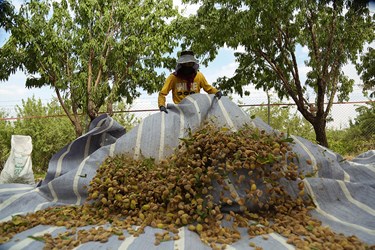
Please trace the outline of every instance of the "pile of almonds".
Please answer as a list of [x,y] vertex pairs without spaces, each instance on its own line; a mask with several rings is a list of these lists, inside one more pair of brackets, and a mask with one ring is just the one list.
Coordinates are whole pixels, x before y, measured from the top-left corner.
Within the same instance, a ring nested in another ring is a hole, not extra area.
[[[178,229],[183,226],[199,234],[202,241],[214,249],[220,249],[239,240],[241,236],[238,228],[247,228],[249,239],[261,235],[266,241],[272,232],[284,236],[289,244],[293,244],[298,249],[364,249],[371,248],[354,236],[347,237],[333,232],[309,215],[309,210],[315,208],[304,191],[303,174],[298,171],[296,156],[290,149],[290,139],[281,134],[269,134],[247,125],[238,131],[233,132],[226,128],[217,128],[212,124],[208,123],[187,138],[181,138],[182,142],[173,155],[157,163],[153,159],[147,158],[135,160],[125,154],[107,158],[97,171],[88,188],[88,200],[81,206],[52,207],[23,216],[14,216],[11,221],[0,223],[0,244],[8,241],[16,234],[41,224],[46,225],[64,226],[68,229],[54,238],[49,234],[33,238],[45,242],[45,249],[70,249],[89,241],[107,242],[109,237],[116,235],[120,241],[125,239],[124,230],[136,237],[142,234],[146,226],[162,229],[162,233],[155,233],[155,246],[164,241],[179,240]],[[281,181],[294,182],[299,195],[288,194]],[[96,225],[90,229],[77,229],[88,225]],[[249,240],[249,246],[259,249],[253,242]]]

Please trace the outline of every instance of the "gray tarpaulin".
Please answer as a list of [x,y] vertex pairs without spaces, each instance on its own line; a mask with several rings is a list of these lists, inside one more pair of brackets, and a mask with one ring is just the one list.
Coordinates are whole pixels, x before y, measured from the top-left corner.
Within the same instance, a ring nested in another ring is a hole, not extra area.
[[[212,95],[196,94],[186,98],[178,105],[168,105],[168,114],[162,112],[154,114],[142,120],[138,126],[126,133],[123,128],[109,116],[103,115],[93,121],[89,132],[74,141],[59,151],[50,161],[47,175],[39,187],[21,184],[0,184],[0,221],[10,220],[12,215],[32,212],[51,206],[71,204],[82,204],[87,196],[87,186],[106,157],[129,152],[137,159],[141,156],[152,157],[158,160],[170,155],[179,143],[179,138],[188,136],[188,129],[194,130],[199,128],[208,118],[220,126],[225,126],[235,131],[245,124],[251,124],[257,127],[271,132],[272,128],[259,119],[250,120],[250,116],[225,96],[218,100]],[[375,150],[369,151],[348,162],[332,151],[300,137],[292,136],[294,140],[292,146],[299,159],[299,168],[307,173],[313,172],[316,174],[305,179],[305,189],[313,199],[317,208],[311,212],[313,216],[332,228],[336,232],[348,235],[355,235],[370,245],[375,245]],[[163,242],[158,246],[154,245],[155,233],[162,230],[146,227],[145,233],[136,238],[125,232],[126,239],[122,242],[113,235],[107,243],[90,242],[80,245],[78,249],[210,249],[207,245],[203,244],[196,233],[189,231],[186,227],[180,228],[180,240]],[[0,245],[0,249],[42,249],[43,243],[27,237],[42,235],[47,232],[56,235],[66,229],[63,227],[37,226],[14,236],[10,242]],[[269,240],[265,241],[261,236],[249,239],[246,229],[242,229],[242,239],[226,249],[240,249],[249,248],[249,242],[252,241],[265,249],[295,249],[292,245],[287,244],[285,238],[275,233],[270,234]],[[310,161],[313,164],[307,164],[306,160]],[[237,192],[242,193],[239,186]],[[289,187],[293,193],[293,186]]]

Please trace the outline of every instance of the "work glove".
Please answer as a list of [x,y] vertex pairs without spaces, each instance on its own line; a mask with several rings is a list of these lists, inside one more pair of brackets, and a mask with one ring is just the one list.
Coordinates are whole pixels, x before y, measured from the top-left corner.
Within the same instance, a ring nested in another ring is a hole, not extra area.
[[222,92],[220,91],[219,91],[215,94],[215,98],[216,96],[219,100],[222,96]]
[[162,112],[168,113],[168,112],[165,106],[161,106],[159,107],[160,111],[164,111]]

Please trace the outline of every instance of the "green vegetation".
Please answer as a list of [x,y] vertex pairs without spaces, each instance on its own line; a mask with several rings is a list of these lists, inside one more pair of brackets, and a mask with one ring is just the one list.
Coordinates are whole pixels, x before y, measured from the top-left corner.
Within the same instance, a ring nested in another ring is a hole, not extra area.
[[[25,215],[14,215],[10,220],[0,223],[0,244],[13,240],[17,240],[15,236],[39,225],[55,226],[67,229],[57,234],[46,234],[31,238],[43,242],[43,249],[77,249],[82,244],[94,241],[104,243],[115,238],[121,241],[130,236],[137,237],[146,232],[148,227],[160,229],[155,234],[154,246],[165,249],[165,242],[172,246],[180,237],[178,228],[185,227],[211,249],[218,250],[235,243],[244,238],[253,238],[260,235],[265,241],[269,238],[269,234],[274,233],[288,237],[288,243],[299,249],[369,249],[368,245],[355,236],[347,236],[335,232],[311,215],[311,210],[315,208],[313,202],[305,192],[304,175],[298,171],[298,166],[293,163],[297,156],[291,149],[282,135],[268,134],[250,126],[244,126],[234,133],[227,128],[219,128],[209,122],[191,134],[172,155],[159,162],[149,158],[135,160],[131,155],[117,155],[106,159],[99,167],[87,188],[88,198],[82,205],[53,206]],[[295,183],[292,190],[281,183],[281,179]],[[250,242],[251,249],[260,249],[255,242]],[[153,235],[147,234],[147,241],[151,240]],[[285,162],[285,158],[290,159],[289,163]]]
[[[316,141],[322,145],[328,147],[326,132],[326,127],[333,102],[337,97],[339,101],[346,101],[353,90],[354,80],[349,78],[343,70],[343,66],[351,62],[355,64],[366,43],[371,43],[374,39],[374,16],[370,12],[365,2],[357,3],[353,1],[334,1],[294,0],[285,1],[275,0],[264,1],[252,0],[248,1],[238,0],[186,0],[187,3],[199,3],[200,5],[196,15],[189,16],[185,22],[186,38],[184,42],[187,47],[191,46],[196,52],[207,56],[207,61],[214,59],[219,49],[225,46],[237,50],[239,47],[241,52],[235,54],[238,66],[233,77],[229,78],[225,77],[218,79],[217,84],[221,90],[232,93],[245,94],[244,87],[250,84],[259,89],[276,92],[281,100],[283,97],[293,100],[302,116],[312,125],[315,132]],[[302,47],[309,50],[306,59],[299,56],[299,51]],[[307,74],[300,69],[305,65],[308,69]],[[313,102],[312,108],[308,105]]]
[[11,148],[11,135],[29,135],[32,139],[33,149],[32,153],[33,171],[36,173],[45,173],[48,167],[48,163],[53,154],[70,142],[75,139],[75,135],[74,130],[66,116],[59,117],[41,118],[45,116],[63,115],[63,111],[59,107],[56,101],[46,105],[42,104],[41,100],[36,100],[34,97],[22,102],[22,107],[17,106],[16,111],[18,117],[39,117],[36,119],[27,119],[12,121],[0,121],[0,125],[3,129],[0,130],[0,167],[2,168],[9,155]]
[[[338,130],[330,128],[327,129],[327,139],[331,150],[345,157],[350,158],[354,157],[366,151],[375,149],[375,102],[370,102],[366,105],[361,106],[356,109],[358,116],[352,121],[350,121],[350,126],[347,128]],[[314,142],[315,135],[312,126],[306,120],[297,113],[292,113],[290,106],[270,106],[270,126],[280,131],[291,134],[300,136]],[[252,116],[258,117],[267,123],[268,115],[267,106],[250,108],[246,111]]]
[[6,80],[19,69],[27,74],[26,87],[33,88],[48,86],[54,90],[61,106],[74,127],[77,137],[87,131],[87,120],[91,121],[97,117],[100,109],[104,106],[111,113],[112,104],[124,100],[129,104],[140,95],[141,88],[151,94],[157,91],[162,87],[165,75],[156,69],[174,67],[176,61],[169,56],[177,45],[176,36],[176,29],[167,21],[178,16],[177,10],[172,6],[172,0],[120,0],[116,1],[108,0],[79,0],[75,1],[31,0],[21,6],[18,12],[11,15],[1,15],[0,25],[9,30],[10,37],[0,49],[0,80]]
[[[33,145],[32,157],[33,169],[36,178],[44,175],[47,171],[49,160],[54,154],[76,138],[76,135],[73,127],[61,108],[57,100],[52,101],[51,103],[43,104],[40,99],[36,100],[34,97],[22,102],[22,106],[17,106],[16,112],[17,117],[29,117],[31,118],[12,121],[0,120],[0,172],[9,156],[11,148],[11,136],[16,134],[21,135],[27,135],[31,136]],[[133,114],[121,113],[115,115],[114,119],[127,129],[132,128],[138,121]],[[0,110],[0,119],[9,115],[5,112]],[[126,108],[123,103],[118,107]]]
[[[293,135],[301,135],[303,137],[312,141],[315,141],[314,132],[311,124],[307,122],[304,118],[299,115],[298,112],[292,113],[290,106],[271,106],[270,109],[269,125],[273,128],[286,133]],[[261,118],[264,122],[268,123],[268,109],[265,105],[261,107],[253,107],[248,109],[247,112],[252,116]]]
[[[266,91],[276,91],[279,98],[292,98],[300,115],[290,114],[289,109],[272,107],[271,126],[288,133],[299,135],[327,147],[343,155],[355,155],[369,149],[374,149],[374,105],[358,107],[359,116],[344,130],[326,129],[333,100],[346,101],[353,90],[354,81],[346,76],[342,66],[348,63],[355,63],[363,83],[363,91],[373,97],[374,77],[374,48],[361,55],[365,44],[374,41],[374,18],[365,3],[356,3],[352,1],[331,1],[293,0],[289,1],[193,0],[183,0],[184,3],[201,3],[198,12],[185,18],[178,15],[172,0],[151,1],[130,0],[78,0],[74,1],[30,0],[17,9],[8,1],[0,1],[0,27],[10,35],[0,49],[0,81],[5,81],[19,69],[27,74],[26,88],[49,86],[56,92],[57,100],[46,106],[32,97],[16,109],[18,117],[59,115],[59,117],[10,121],[0,120],[0,170],[9,154],[11,134],[27,134],[32,136],[34,148],[33,155],[34,172],[42,172],[46,170],[50,157],[59,149],[85,132],[90,122],[101,112],[108,112],[128,130],[138,122],[134,115],[119,113],[113,114],[113,110],[125,110],[140,94],[141,89],[151,93],[158,92],[166,78],[159,69],[172,69],[177,61],[170,56],[180,44],[183,49],[190,48],[203,58],[202,63],[206,64],[215,58],[219,49],[226,47],[243,51],[235,54],[239,66],[232,78],[218,78],[216,85],[225,93],[250,94],[243,89],[250,84]],[[308,49],[308,59],[298,58],[298,49]],[[263,108],[250,111],[268,121]],[[303,65],[310,70],[305,76],[300,69]],[[7,117],[6,113],[0,109],[0,117]]]
[[346,143],[343,143],[345,149],[344,152],[347,153],[351,153],[355,155],[357,153],[363,152],[370,149],[375,150],[375,102],[370,102],[365,106],[361,106],[356,109],[358,116],[354,120],[354,122],[350,122],[350,127],[347,132]]
[[360,75],[361,79],[363,82],[363,91],[365,95],[369,95],[371,97],[375,97],[375,49],[370,47],[369,47],[366,53],[361,56],[361,62],[356,65],[358,72]]
[[[11,121],[0,120],[0,172],[9,156],[11,145],[11,135],[16,134],[29,135],[32,137],[33,147],[32,158],[34,175],[39,178],[43,177],[47,170],[49,161],[52,155],[76,138],[74,130],[69,121],[58,104],[57,99],[47,104],[42,104],[41,99],[37,100],[33,97],[23,102],[22,106],[17,108],[17,117],[35,117],[31,119]],[[371,149],[375,149],[375,102],[369,102],[369,104],[357,108],[358,116],[350,124],[349,128],[341,130],[327,129],[327,137],[333,151],[340,154],[345,157],[350,158]],[[270,111],[270,125],[277,130],[294,135],[298,135],[314,142],[314,132],[311,125],[296,112],[292,113],[290,107],[271,106]],[[123,126],[128,131],[140,122],[134,114],[125,112],[113,114],[113,118]],[[266,106],[262,107],[250,108],[246,111],[252,116],[258,117],[267,122],[268,115]],[[131,108],[122,103],[114,106],[115,110],[120,110],[125,111]],[[5,112],[0,110],[0,119],[9,115]],[[47,118],[43,117],[51,116]]]
[[0,28],[4,28],[7,32],[10,28],[11,24],[10,20],[14,12],[14,6],[7,0],[0,0]]

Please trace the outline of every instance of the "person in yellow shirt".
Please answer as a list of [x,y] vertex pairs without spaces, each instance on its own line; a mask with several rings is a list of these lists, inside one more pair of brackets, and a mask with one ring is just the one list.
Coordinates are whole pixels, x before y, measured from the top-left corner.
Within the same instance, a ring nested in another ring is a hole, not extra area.
[[166,104],[166,97],[172,89],[172,98],[174,103],[176,104],[180,103],[182,99],[191,94],[199,93],[201,88],[209,94],[214,94],[219,100],[223,94],[219,90],[210,85],[202,73],[198,71],[199,66],[198,61],[195,57],[193,51],[182,51],[177,61],[177,65],[175,71],[169,75],[165,82],[163,87],[159,93],[158,100],[158,104],[160,111],[167,113]]

